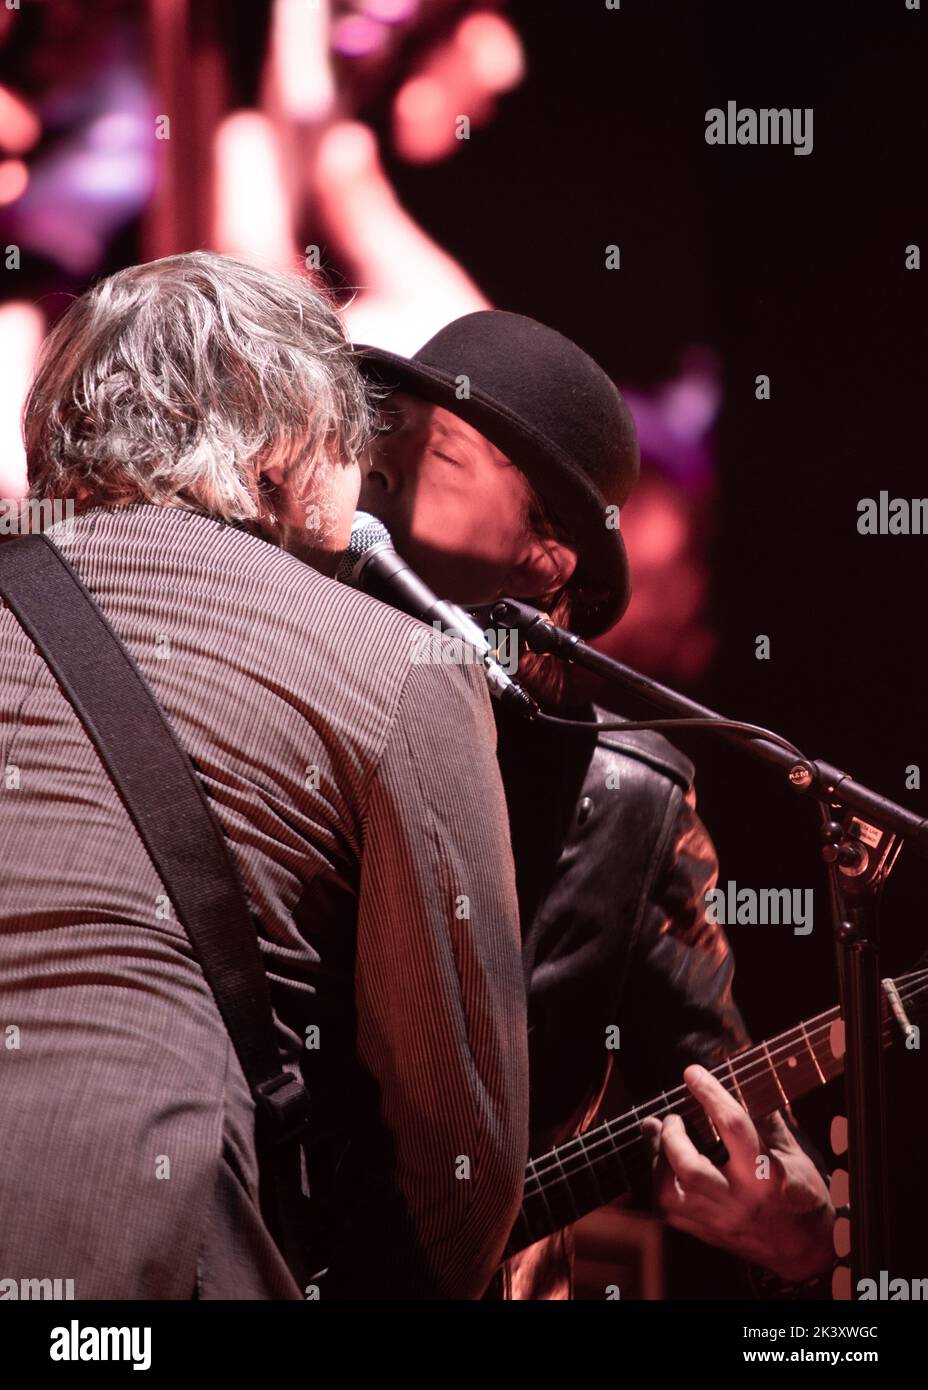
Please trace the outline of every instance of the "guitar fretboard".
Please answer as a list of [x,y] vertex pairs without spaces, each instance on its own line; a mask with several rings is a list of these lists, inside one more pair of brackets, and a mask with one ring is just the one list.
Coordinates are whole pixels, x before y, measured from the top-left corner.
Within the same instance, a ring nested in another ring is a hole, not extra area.
[[[628,1189],[624,1158],[632,1147],[644,1142],[639,1123],[648,1116],[662,1119],[672,1113],[680,1115],[695,1134],[709,1144],[716,1137],[700,1105],[684,1084],[672,1092],[664,1092],[527,1163],[522,1211],[505,1250],[510,1255],[615,1199]],[[727,1059],[710,1072],[754,1119],[786,1106],[840,1075],[844,1068],[843,1020],[837,1007]],[[895,982],[903,1001],[916,999],[928,989],[928,971],[919,969]],[[886,1017],[883,1030],[884,1045],[892,1040],[891,1024]]]

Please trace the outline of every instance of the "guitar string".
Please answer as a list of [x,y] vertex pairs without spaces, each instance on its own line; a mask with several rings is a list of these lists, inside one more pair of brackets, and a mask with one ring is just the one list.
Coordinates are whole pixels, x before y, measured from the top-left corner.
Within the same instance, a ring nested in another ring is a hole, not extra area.
[[[635,1109],[640,1119],[627,1124],[622,1128],[615,1129],[615,1123],[622,1121],[623,1116],[596,1127],[605,1133],[595,1143],[584,1145],[580,1142],[585,1136],[580,1136],[548,1154],[542,1156],[532,1165],[534,1181],[526,1179],[524,1198],[539,1196],[552,1187],[559,1186],[561,1178],[569,1178],[584,1170],[592,1171],[595,1182],[595,1171],[589,1159],[596,1156],[596,1150],[606,1148],[610,1154],[617,1154],[641,1140],[640,1125],[641,1112],[649,1105],[671,1109],[672,1105],[662,1107],[660,1101],[655,1100]],[[693,1118],[701,1113],[701,1107],[685,1086],[677,1089],[685,1091]],[[837,1019],[833,1017],[829,1024],[820,1026],[815,1031],[820,1035],[825,1031],[829,1031]],[[886,1020],[880,1036],[885,1038],[887,1032],[892,1033],[892,1020]],[[551,1183],[545,1184],[540,1180],[553,1170],[558,1174]],[[914,988],[903,996],[907,999],[913,998],[924,990]],[[764,1063],[752,1079],[761,1074],[769,1074],[770,1068]],[[571,1169],[564,1165],[575,1157],[582,1161]],[[550,1158],[555,1160],[545,1168],[538,1169],[537,1165]],[[807,1026],[814,1025],[815,1020],[809,1020]],[[827,1017],[831,1010],[817,1018]],[[746,1080],[744,1084],[751,1086],[751,1080]],[[568,1148],[576,1152],[571,1154],[567,1153]],[[907,978],[906,988],[912,977]],[[728,1064],[722,1064],[722,1071]]]
[[[794,1052],[792,1044],[784,1041],[794,1034],[807,1033],[810,1028],[820,1035],[830,1031],[836,1021],[840,1021],[840,1015],[834,1007],[787,1030],[780,1036],[784,1040],[772,1053],[766,1050],[770,1059]],[[749,1087],[761,1076],[769,1076],[773,1068],[765,1056],[758,1055],[765,1046],[762,1042],[752,1047],[738,1059],[730,1058],[738,1075],[737,1079]],[[685,1084],[632,1108],[639,1115],[650,1107],[672,1109],[675,1103],[672,1097],[677,1096],[692,1103],[693,1110],[698,1113],[701,1107]],[[617,1116],[598,1125],[586,1135],[579,1135],[532,1161],[533,1166],[543,1163],[547,1157],[564,1154],[567,1149],[573,1147],[583,1148],[583,1139],[591,1137],[598,1130],[605,1130],[622,1120],[624,1116]],[[904,976],[903,990],[910,990],[905,999],[913,998],[922,991],[911,987],[915,979],[924,979],[928,974],[928,969]],[[729,1059],[710,1070],[713,1074],[729,1072]],[[805,1045],[806,1036],[800,1039]]]
[[[533,1179],[526,1179],[523,1195],[523,1209],[520,1219],[525,1229],[531,1232],[535,1229],[535,1218],[525,1215],[525,1203],[541,1198],[548,1218],[559,1226],[563,1223],[552,1212],[546,1193],[559,1188],[571,1199],[575,1219],[579,1219],[589,1208],[579,1211],[570,1183],[581,1173],[588,1173],[596,1186],[602,1205],[608,1200],[602,1192],[596,1172],[596,1164],[602,1156],[619,1156],[626,1150],[635,1146],[643,1140],[639,1123],[632,1122],[623,1129],[610,1129],[609,1133],[584,1150],[579,1149],[563,1161],[555,1155],[555,1162],[534,1175]],[[696,1118],[702,1107],[691,1097],[692,1113],[687,1112],[685,1118]],[[608,1150],[606,1154],[596,1152],[604,1149]]]
[[[542,1190],[541,1178],[551,1171],[557,1171],[559,1176],[570,1176],[563,1162],[577,1156],[582,1162],[572,1170],[575,1173],[592,1166],[585,1161],[596,1154],[597,1149],[605,1148],[612,1154],[629,1145],[618,1143],[628,1134],[633,1134],[635,1142],[642,1137],[640,1131],[640,1119],[646,1117],[647,1108],[673,1110],[676,1104],[670,1100],[673,1094],[681,1094],[687,1103],[689,1111],[687,1118],[700,1116],[702,1108],[686,1087],[681,1085],[675,1091],[633,1108],[638,1118],[620,1128],[614,1127],[624,1121],[622,1115],[595,1128],[601,1131],[601,1137],[593,1143],[584,1143],[583,1139],[592,1139],[595,1130],[586,1136],[581,1135],[540,1157],[532,1163],[533,1177],[539,1186],[531,1188],[531,1179],[526,1180],[525,1195],[533,1195]],[[748,1088],[761,1076],[768,1077],[773,1069],[764,1058],[746,1060],[741,1067],[740,1079]],[[818,1024],[817,1020],[836,1014],[833,1009],[805,1022],[806,1033],[811,1027],[819,1042],[841,1015],[832,1016],[827,1024]],[[771,1057],[789,1053],[794,1049],[784,1044]],[[924,991],[916,988],[905,994],[906,1001]],[[912,978],[917,974],[923,976],[926,972],[915,972],[906,978],[905,989],[909,989]],[[891,1020],[887,1020],[880,1035],[885,1037],[887,1029],[892,1032]],[[728,1062],[713,1070],[713,1074],[727,1070]],[[787,1033],[797,1033],[802,1025],[798,1025]],[[549,1159],[554,1159],[545,1167],[538,1167]],[[748,1071],[755,1066],[755,1060],[759,1064],[749,1076]]]
[[[678,1096],[686,1102],[689,1112],[686,1118],[701,1115],[702,1107],[686,1086],[682,1085],[633,1109],[638,1118],[619,1128],[614,1127],[624,1121],[622,1115],[604,1122],[588,1135],[580,1135],[531,1162],[532,1174],[525,1184],[524,1196],[535,1196],[558,1184],[558,1178],[570,1176],[593,1166],[586,1161],[596,1157],[598,1148],[617,1153],[642,1138],[639,1119],[648,1117],[647,1110],[673,1110],[678,1107],[673,1097]],[[795,1052],[795,1047],[785,1042],[769,1054],[770,1062],[764,1056],[754,1056],[765,1044],[758,1044],[743,1057],[740,1067],[734,1058],[730,1059],[738,1082],[749,1088],[761,1077],[775,1074],[772,1059]],[[810,1031],[820,1043],[841,1017],[833,1007],[782,1034],[784,1039],[794,1034],[815,1057]],[[928,986],[913,987],[913,981],[928,977],[928,969],[906,975],[899,993],[905,1003],[924,992]],[[721,1082],[721,1072],[731,1073],[728,1060],[710,1071]],[[882,1025],[881,1038],[892,1033],[892,1021],[888,1020]],[[553,1183],[545,1185],[540,1180],[552,1171],[558,1174]],[[575,1157],[582,1161],[571,1170],[564,1166]],[[591,1143],[592,1135],[601,1131],[600,1138]],[[633,1136],[631,1141],[622,1142],[627,1134]]]
[[[548,1186],[557,1186],[559,1178],[573,1176],[592,1167],[589,1160],[618,1154],[625,1145],[620,1142],[628,1134],[633,1135],[635,1141],[642,1139],[639,1120],[655,1116],[655,1112],[677,1112],[687,1119],[695,1119],[703,1112],[700,1104],[685,1085],[631,1108],[636,1116],[628,1121],[624,1115],[608,1120],[586,1135],[579,1135],[533,1161],[531,1178],[526,1177],[523,1198],[537,1195]],[[740,1087],[749,1088],[762,1077],[770,1081],[771,1069],[765,1058],[752,1055],[744,1059],[740,1067],[733,1067]],[[807,1031],[816,1044],[824,1042],[835,1020]],[[728,1063],[723,1063],[719,1069],[713,1068],[711,1073],[721,1082],[719,1071],[728,1071]],[[555,1180],[546,1186],[541,1180],[553,1171]],[[782,1051],[787,1055],[795,1049],[785,1046],[773,1053],[774,1058]],[[600,1137],[594,1139],[597,1129]]]

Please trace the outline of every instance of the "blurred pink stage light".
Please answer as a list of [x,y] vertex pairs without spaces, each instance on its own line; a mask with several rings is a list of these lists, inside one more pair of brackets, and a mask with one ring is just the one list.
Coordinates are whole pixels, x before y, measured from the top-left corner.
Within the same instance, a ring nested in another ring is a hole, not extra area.
[[458,129],[463,115],[478,128],[492,117],[495,97],[519,84],[525,73],[525,56],[518,34],[502,16],[483,11],[465,17],[458,25],[451,39],[432,52],[421,69],[401,86],[393,105],[393,139],[397,154],[412,163],[438,162],[454,153],[463,141]]
[[156,150],[150,94],[136,54],[123,39],[114,42],[107,61],[88,74],[70,76],[43,96],[40,111],[43,127],[55,132],[55,137],[30,159],[28,184],[4,210],[4,234],[8,242],[14,242],[57,263],[75,277],[86,277],[100,266],[108,240],[146,204],[154,185]]
[[722,404],[721,369],[711,349],[694,345],[685,352],[677,376],[653,392],[642,393],[626,388],[624,393],[636,422],[642,457],[676,483],[689,491],[698,491],[710,485],[714,474],[714,454],[711,435]]
[[45,320],[40,308],[26,302],[14,301],[0,306],[0,360],[4,364],[0,376],[0,497],[11,499],[26,495],[26,466],[20,420],[22,408],[37,356],[45,331]]
[[525,59],[523,46],[517,33],[501,15],[484,11],[472,14],[462,21],[455,35],[455,45],[466,55],[474,75],[489,92],[500,93],[511,90],[520,83],[525,74]]
[[279,162],[279,150],[271,123],[257,111],[239,111],[226,118],[217,129],[214,141],[215,157],[215,210],[211,244],[219,251],[274,267],[291,269],[293,253],[289,214]]
[[380,21],[360,15],[352,15],[338,20],[333,28],[332,45],[336,52],[346,57],[365,57],[377,52],[384,46],[388,31]]
[[41,132],[41,124],[35,112],[21,98],[0,84],[0,147],[12,154],[23,154],[35,144]]
[[23,195],[29,185],[29,176],[28,169],[25,163],[18,159],[0,160],[0,206],[5,206],[14,202]]
[[310,122],[321,120],[329,116],[335,104],[335,84],[330,61],[330,30],[331,20],[329,0],[319,0],[314,4],[307,4],[306,0],[274,0],[271,47],[279,98],[287,116],[297,121]]
[[464,314],[490,305],[461,267],[421,229],[403,208],[381,166],[376,141],[370,129],[360,123],[340,123],[325,135],[320,145],[317,166],[317,197],[334,241],[345,256],[360,291],[347,305],[344,313],[353,339],[410,355],[445,324]]
[[682,553],[689,538],[684,516],[670,497],[656,494],[640,512],[636,520],[635,533],[635,554],[636,562],[659,570],[672,564]]
[[443,158],[455,148],[454,119],[454,106],[449,99],[454,93],[433,77],[420,75],[405,82],[397,95],[394,105],[394,140],[397,151],[403,158],[415,163],[429,163]]
[[103,154],[118,153],[130,146],[135,138],[137,124],[135,115],[125,112],[113,112],[99,117],[87,129],[87,143],[90,148]]
[[408,20],[416,15],[421,7],[421,0],[360,0],[359,9],[371,18],[386,23],[400,23]]

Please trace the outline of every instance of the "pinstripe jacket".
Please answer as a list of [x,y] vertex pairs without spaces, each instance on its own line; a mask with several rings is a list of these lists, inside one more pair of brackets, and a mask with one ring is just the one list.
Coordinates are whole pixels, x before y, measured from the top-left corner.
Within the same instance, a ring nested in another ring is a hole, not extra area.
[[[130,650],[205,782],[239,865],[260,929],[281,1047],[291,1069],[302,1068],[322,1113],[352,1127],[353,1151],[336,1166],[347,1174],[362,1153],[384,1180],[358,1196],[363,1218],[333,1253],[361,1294],[478,1297],[492,1275],[518,1204],[528,1143],[526,1020],[513,863],[485,683],[474,668],[414,662],[414,621],[315,572],[259,537],[191,510],[137,504],[89,511],[50,532]],[[302,1298],[303,1294],[268,1236],[258,1207],[252,1100],[210,992],[133,827],[68,703],[11,613],[0,609],[0,1070],[0,1279],[73,1278],[76,1298]]]

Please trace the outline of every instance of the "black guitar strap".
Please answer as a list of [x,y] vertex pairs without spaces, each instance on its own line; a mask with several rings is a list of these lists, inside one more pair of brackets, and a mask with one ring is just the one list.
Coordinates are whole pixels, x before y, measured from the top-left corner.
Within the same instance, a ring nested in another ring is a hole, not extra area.
[[274,1028],[269,988],[259,949],[256,925],[233,857],[197,772],[132,658],[73,569],[46,535],[29,535],[0,544],[0,594],[46,662],[78,716],[142,840],[179,920],[187,933],[219,1009],[255,1101],[262,1208],[268,1225],[301,1288],[308,1275],[311,1253],[305,1248],[307,1233],[301,1184],[301,1144],[309,1125],[309,1097],[302,1082],[283,1068]]

